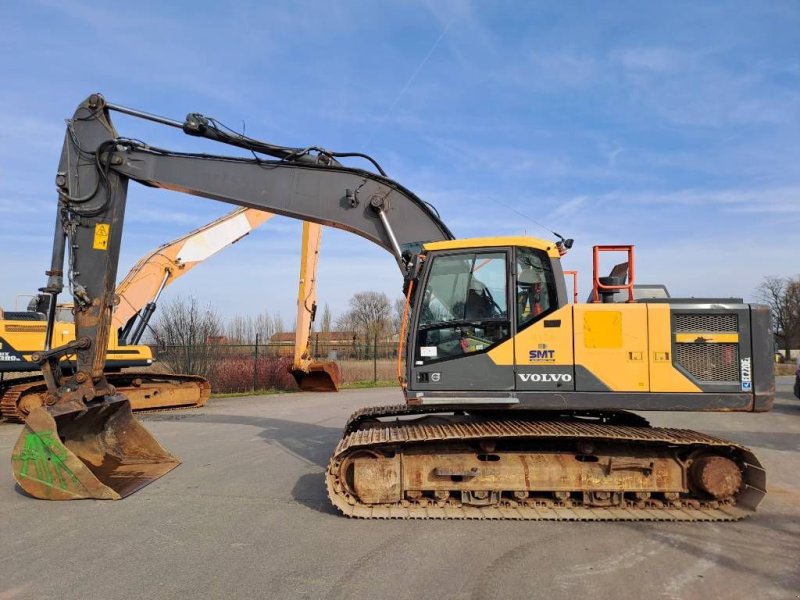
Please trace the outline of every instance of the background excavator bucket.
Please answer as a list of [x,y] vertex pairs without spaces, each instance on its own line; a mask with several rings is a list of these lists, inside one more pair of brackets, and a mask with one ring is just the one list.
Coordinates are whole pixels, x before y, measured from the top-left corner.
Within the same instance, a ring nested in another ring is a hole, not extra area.
[[291,372],[301,390],[305,391],[322,392],[338,392],[341,382],[341,377],[338,365],[334,362],[330,361],[314,361],[304,369],[293,368]]
[[181,461],[164,449],[144,427],[133,417],[129,402],[124,396],[113,396],[91,405],[86,409],[66,409],[60,406],[35,408],[30,412],[22,433],[12,453],[12,465],[14,478],[23,490],[32,496],[40,499],[63,500],[87,498],[104,499],[119,499],[129,495],[162,476],[179,465]]

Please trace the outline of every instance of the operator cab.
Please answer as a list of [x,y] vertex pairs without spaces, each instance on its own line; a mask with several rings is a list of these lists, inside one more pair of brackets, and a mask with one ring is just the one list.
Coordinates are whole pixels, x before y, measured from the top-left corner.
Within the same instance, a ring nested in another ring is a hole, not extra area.
[[556,243],[525,237],[457,240],[425,244],[424,249],[426,256],[425,265],[419,278],[415,303],[412,346],[413,364],[409,366],[410,389],[463,390],[513,390],[515,385],[513,364],[508,368],[497,368],[485,354],[568,302]]

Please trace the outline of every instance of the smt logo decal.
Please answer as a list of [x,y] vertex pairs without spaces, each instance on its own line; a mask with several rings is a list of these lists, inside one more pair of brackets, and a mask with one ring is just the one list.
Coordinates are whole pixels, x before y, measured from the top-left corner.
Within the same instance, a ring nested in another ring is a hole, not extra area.
[[741,387],[742,391],[750,391],[752,388],[752,374],[751,357],[742,358],[740,362],[741,364],[740,368],[741,374]]
[[541,361],[550,362],[555,361],[555,350],[547,349],[538,349],[534,350],[529,350],[529,361],[534,362],[543,362]]
[[572,381],[572,375],[565,373],[546,373],[542,374],[536,373],[532,374],[528,373],[519,373],[518,376],[524,382],[540,382],[545,383],[549,382],[556,383],[563,382],[567,383]]
[[545,343],[540,343],[536,349],[529,350],[529,362],[555,362],[555,350],[548,349],[548,345]]

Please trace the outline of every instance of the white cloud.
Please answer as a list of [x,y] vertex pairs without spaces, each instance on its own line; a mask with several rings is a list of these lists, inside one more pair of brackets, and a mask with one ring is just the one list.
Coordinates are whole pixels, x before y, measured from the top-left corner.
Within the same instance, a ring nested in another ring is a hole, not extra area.
[[778,87],[755,65],[735,70],[727,64],[725,52],[712,50],[690,51],[659,47],[621,48],[609,54],[610,63],[621,68],[627,84],[635,93],[633,99],[641,111],[654,111],[670,121],[684,125],[718,127],[728,124],[786,124],[797,118],[800,94],[796,88]]

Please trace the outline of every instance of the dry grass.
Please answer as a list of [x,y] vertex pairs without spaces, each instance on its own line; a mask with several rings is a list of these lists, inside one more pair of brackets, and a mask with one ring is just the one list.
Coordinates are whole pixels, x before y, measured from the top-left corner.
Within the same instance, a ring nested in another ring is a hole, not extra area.
[[[374,377],[374,366],[372,360],[344,360],[337,361],[341,372],[343,384],[350,384],[358,382],[373,381]],[[396,360],[390,359],[379,359],[377,362],[377,381],[383,381],[396,380]]]

